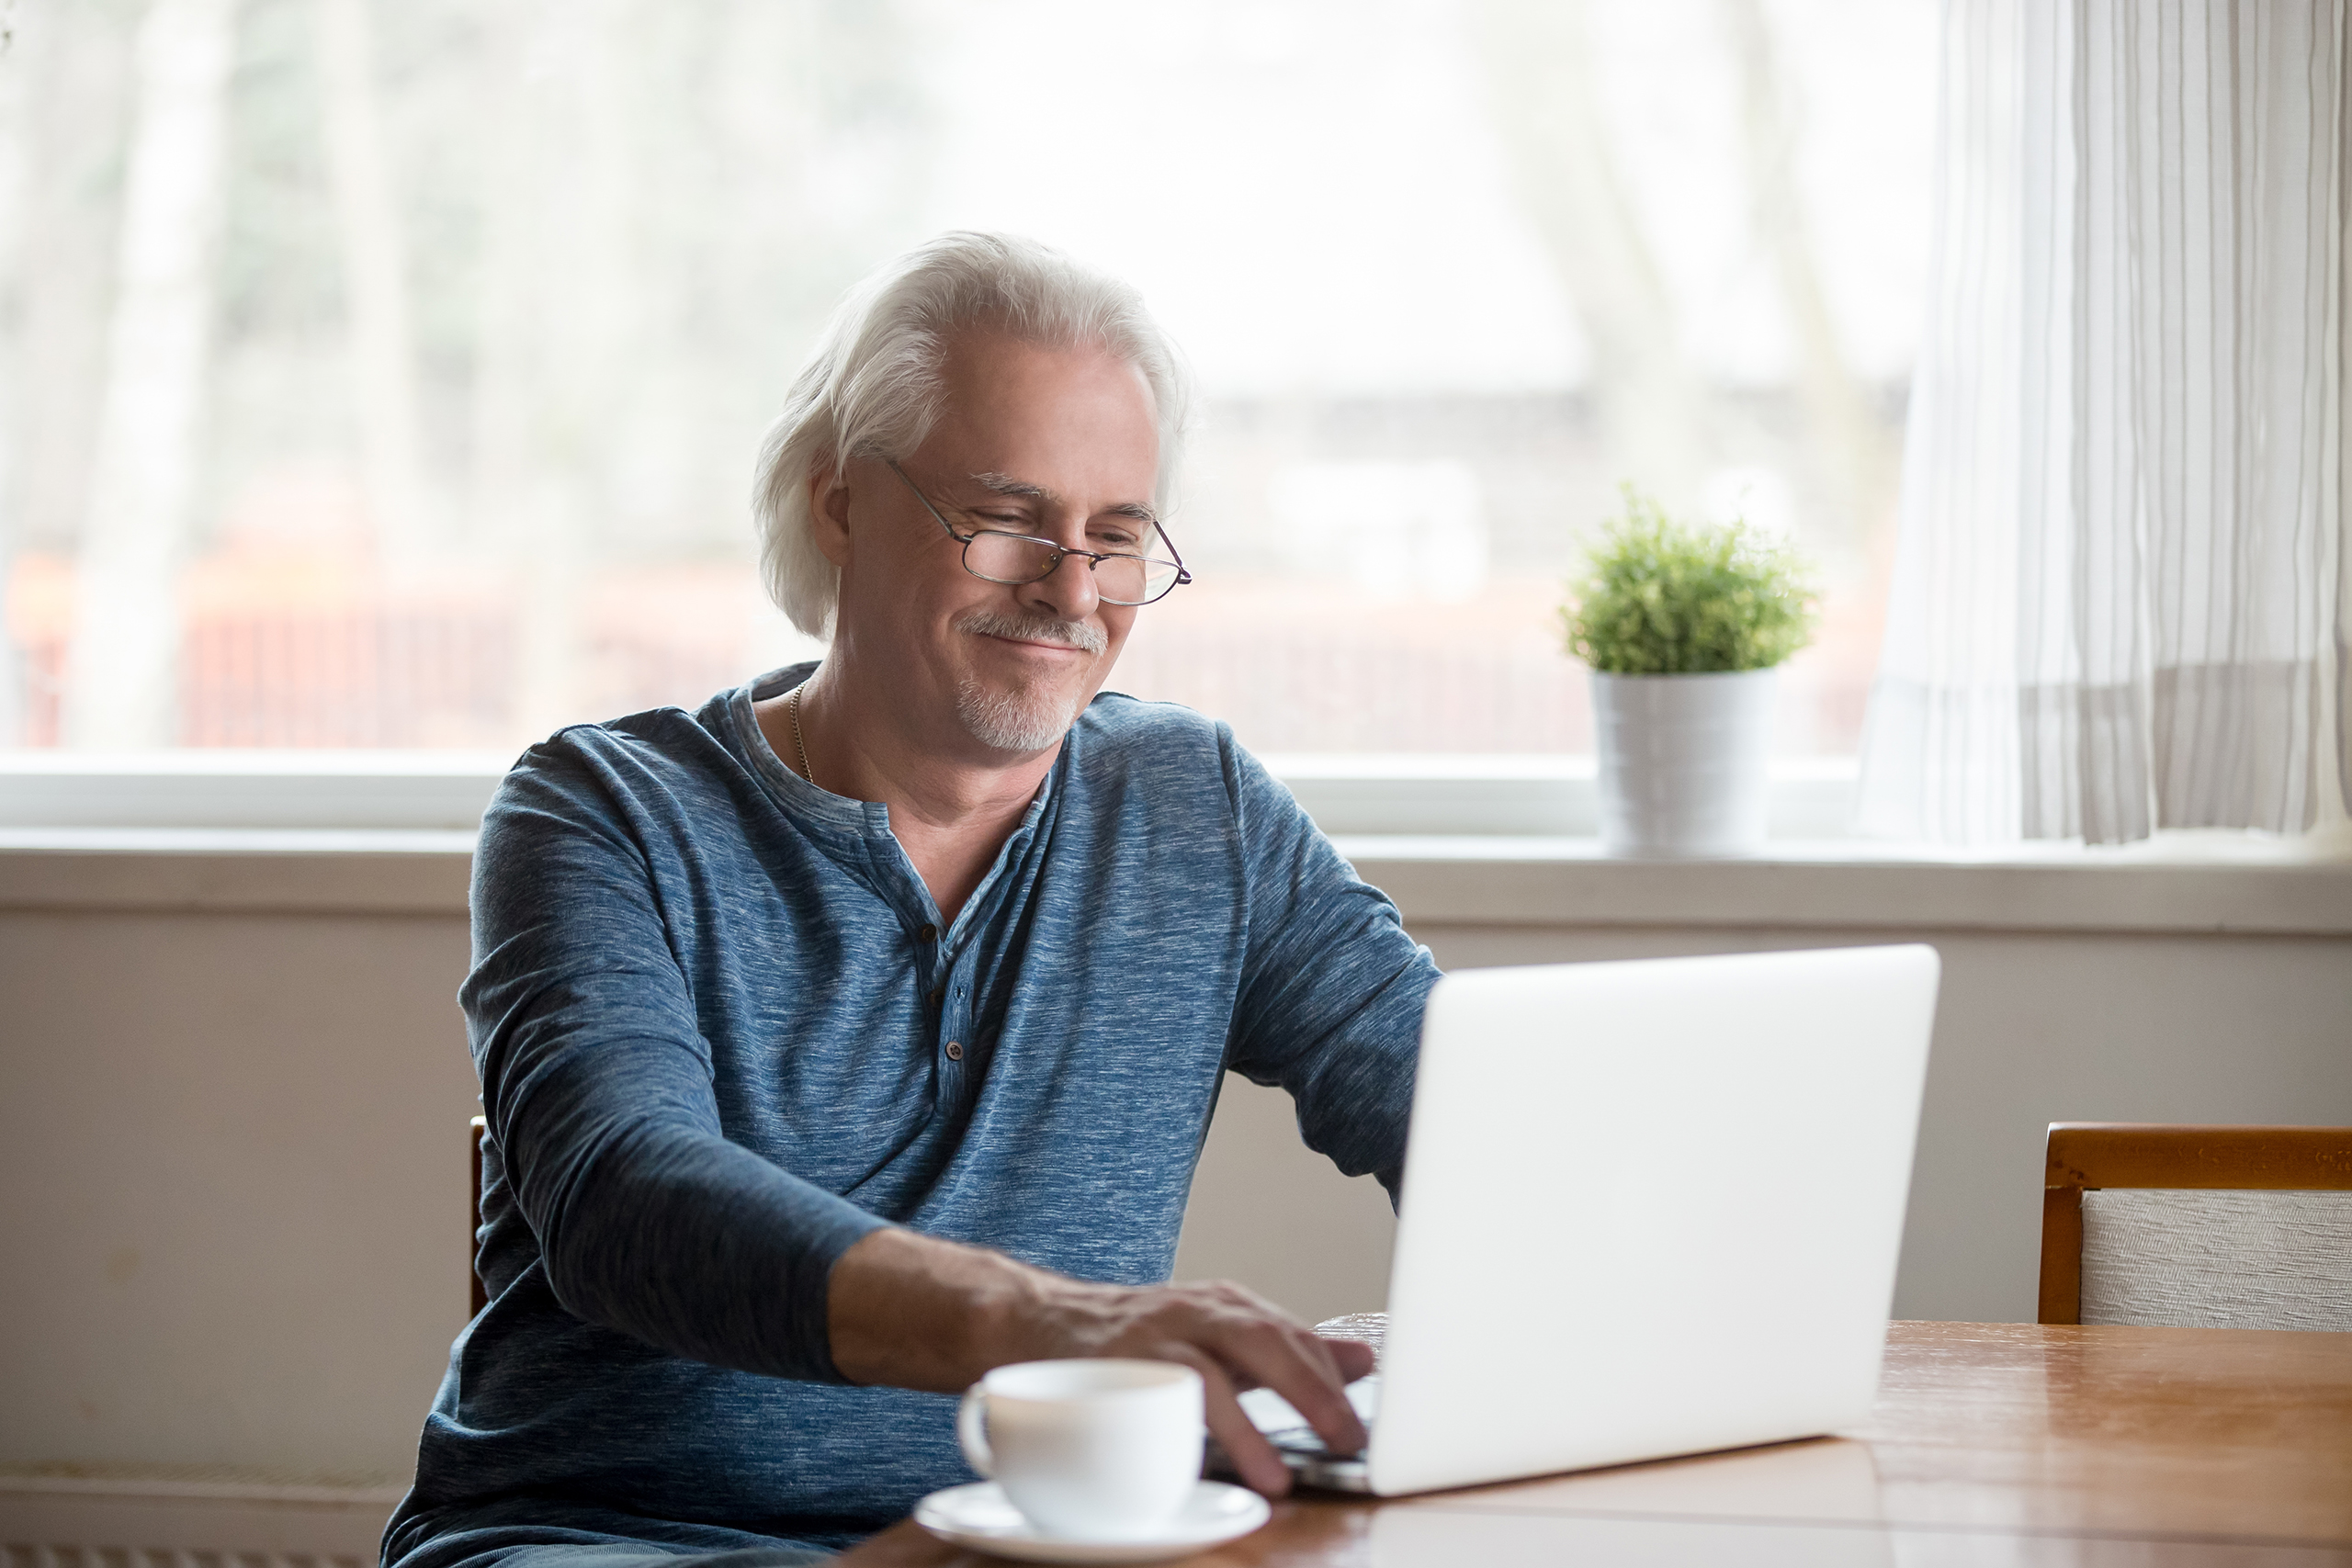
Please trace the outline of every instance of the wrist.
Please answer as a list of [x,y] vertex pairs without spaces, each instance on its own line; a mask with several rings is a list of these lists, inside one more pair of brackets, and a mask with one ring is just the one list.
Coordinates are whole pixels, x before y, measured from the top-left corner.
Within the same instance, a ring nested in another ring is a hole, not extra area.
[[853,1384],[898,1386],[943,1393],[959,1393],[991,1367],[1054,1352],[1036,1347],[1051,1340],[1048,1299],[1055,1285],[1071,1283],[994,1251],[896,1228],[874,1232],[852,1247],[835,1264],[828,1290],[829,1334],[836,1370]]
[[1051,1338],[1045,1323],[1056,1278],[1001,1254],[988,1253],[976,1259],[965,1295],[964,1321],[967,1330],[966,1345],[967,1384],[996,1366],[1042,1358],[1051,1353],[1041,1347]]

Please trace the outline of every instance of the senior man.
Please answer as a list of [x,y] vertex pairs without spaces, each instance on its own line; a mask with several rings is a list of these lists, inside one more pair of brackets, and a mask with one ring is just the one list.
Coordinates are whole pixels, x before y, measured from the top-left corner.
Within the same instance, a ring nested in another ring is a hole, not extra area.
[[1160,521],[1188,411],[1182,365],[1130,290],[1035,243],[952,233],[885,267],[838,311],[763,449],[755,498],[771,590],[797,626],[832,639],[822,663],[779,671],[707,704],[566,729],[524,754],[485,817],[474,882],[474,966],[461,992],[490,1126],[480,1261],[492,1303],[458,1338],[384,1557],[401,1565],[808,1562],[900,1516],[926,1491],[965,1480],[948,1395],[1001,1363],[1068,1355],[1169,1358],[1203,1372],[1211,1428],[1251,1485],[1279,1495],[1287,1475],[1233,1400],[1251,1383],[1279,1389],[1341,1449],[1363,1439],[1341,1386],[1370,1365],[1361,1347],[1327,1342],[1238,1286],[1167,1283],[1193,1167],[1226,1069],[1290,1091],[1308,1145],[1397,1190],[1419,1026],[1434,964],[1225,727],[1181,707],[1099,694],[1139,613],[1187,576]]

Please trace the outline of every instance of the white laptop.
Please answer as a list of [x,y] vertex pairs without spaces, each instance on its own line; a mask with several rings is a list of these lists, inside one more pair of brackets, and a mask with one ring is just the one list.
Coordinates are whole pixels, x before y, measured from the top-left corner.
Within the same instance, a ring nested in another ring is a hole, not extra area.
[[1906,1201],[1940,964],[1932,948],[1900,946],[1461,971],[1441,980],[1426,1010],[1381,1372],[1350,1389],[1373,1432],[1363,1456],[1334,1459],[1284,1400],[1262,1389],[1242,1398],[1306,1483],[1391,1495],[1807,1437],[1861,1422],[1875,1397]]

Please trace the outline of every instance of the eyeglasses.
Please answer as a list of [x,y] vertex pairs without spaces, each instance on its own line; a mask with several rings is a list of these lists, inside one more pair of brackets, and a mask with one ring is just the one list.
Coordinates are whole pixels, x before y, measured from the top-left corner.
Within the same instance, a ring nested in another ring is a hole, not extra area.
[[1193,579],[1162,529],[1155,522],[1150,528],[1172,559],[1129,552],[1094,552],[1064,546],[1047,539],[989,529],[963,532],[951,524],[893,460],[883,459],[949,535],[963,544],[962,563],[967,572],[984,581],[1007,585],[1027,584],[1048,578],[1067,558],[1084,558],[1093,574],[1097,594],[1103,602],[1126,606],[1148,604]]

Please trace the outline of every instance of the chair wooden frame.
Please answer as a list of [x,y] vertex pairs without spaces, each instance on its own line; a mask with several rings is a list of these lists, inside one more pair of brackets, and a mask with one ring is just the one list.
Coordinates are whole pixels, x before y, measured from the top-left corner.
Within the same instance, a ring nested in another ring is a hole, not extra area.
[[2082,1193],[2088,1189],[2155,1189],[2269,1190],[2352,1190],[2352,1128],[2286,1126],[2207,1126],[2170,1124],[2057,1122],[2047,1129],[2038,1321],[2046,1325],[2081,1323]]
[[469,1164],[471,1196],[467,1251],[470,1298],[469,1318],[479,1316],[488,1303],[487,1289],[479,1271],[479,1234],[482,1220],[482,1168],[483,1147],[487,1138],[486,1119],[477,1114],[469,1120],[468,1136]]

